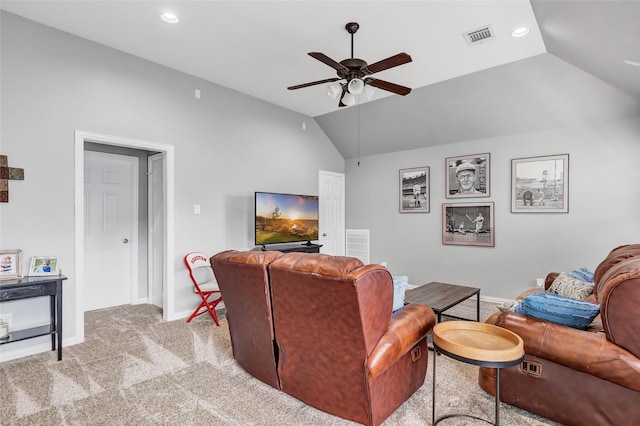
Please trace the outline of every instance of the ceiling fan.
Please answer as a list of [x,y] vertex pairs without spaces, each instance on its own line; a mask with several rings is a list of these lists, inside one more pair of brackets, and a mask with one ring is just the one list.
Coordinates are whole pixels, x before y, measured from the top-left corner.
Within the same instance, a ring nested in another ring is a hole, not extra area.
[[410,88],[399,85],[369,76],[375,73],[408,63],[412,61],[411,56],[403,52],[369,65],[366,61],[353,57],[354,34],[359,30],[359,23],[351,22],[344,27],[351,36],[351,58],[338,62],[319,52],[309,52],[308,55],[335,69],[339,77],[321,80],[288,87],[287,90],[294,90],[320,84],[329,83],[329,95],[335,99],[340,95],[339,107],[354,105],[356,100],[354,95],[358,95],[368,90],[370,86],[404,96],[411,92]]

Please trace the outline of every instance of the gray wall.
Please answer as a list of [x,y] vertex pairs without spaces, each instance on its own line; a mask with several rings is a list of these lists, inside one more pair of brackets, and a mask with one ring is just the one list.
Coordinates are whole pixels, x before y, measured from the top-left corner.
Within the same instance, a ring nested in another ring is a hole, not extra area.
[[[609,121],[568,128],[500,137],[361,158],[359,168],[354,160],[347,161],[347,228],[370,229],[372,263],[386,262],[394,275],[408,275],[411,284],[439,281],[480,287],[482,295],[511,299],[551,271],[568,271],[584,266],[592,271],[611,249],[622,244],[640,242],[640,191],[637,186],[640,181],[640,117],[632,120]],[[569,213],[523,214],[510,212],[511,201],[510,194],[511,159],[569,153]],[[442,203],[495,202],[495,247],[481,247],[442,245]],[[445,199],[445,157],[491,153],[491,196],[487,198]],[[431,213],[399,213],[399,169],[430,166]]]
[[[225,88],[21,18],[1,11],[1,153],[8,155],[10,166],[25,168],[25,181],[10,181],[10,202],[0,207],[0,248],[22,248],[26,264],[32,255],[55,254],[61,258],[63,273],[69,277],[64,286],[64,338],[72,341],[76,336],[74,321],[80,306],[75,306],[75,292],[79,285],[74,276],[74,129],[175,146],[175,260],[175,310],[179,312],[195,308],[193,292],[182,258],[186,252],[197,250],[212,254],[225,249],[250,247],[253,240],[253,192],[257,190],[318,194],[318,169],[344,173],[344,160],[312,119]],[[47,304],[43,303],[3,304],[3,312],[20,309],[29,322],[47,322]],[[8,351],[27,351],[34,345],[46,345],[47,337],[0,346],[0,355]],[[193,206],[201,204],[201,215],[193,215]],[[202,99],[194,99],[194,89],[201,89]],[[307,123],[307,131],[302,130],[302,122]]]

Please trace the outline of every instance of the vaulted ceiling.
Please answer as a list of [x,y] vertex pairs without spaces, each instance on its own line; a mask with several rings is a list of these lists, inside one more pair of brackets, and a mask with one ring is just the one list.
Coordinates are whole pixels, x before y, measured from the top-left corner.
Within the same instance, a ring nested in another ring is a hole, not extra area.
[[[487,0],[451,1],[125,1],[4,1],[0,3],[2,9],[284,107],[314,118],[345,158],[349,158],[546,129],[603,119],[640,115],[640,1]],[[327,97],[325,84],[289,91],[288,86],[337,76],[333,69],[307,55],[310,51],[321,52],[337,61],[350,57],[350,37],[343,26],[353,20],[361,25],[354,38],[354,56],[372,63],[401,52],[408,52],[414,61],[379,73],[374,76],[414,89],[407,97],[378,90],[370,102],[361,97],[357,106],[338,108],[337,101]],[[490,25],[493,38],[471,47],[464,39],[464,33]],[[168,9],[180,16],[180,22],[171,26],[158,19],[161,12]],[[529,35],[519,38],[510,36],[512,29],[529,26]]]

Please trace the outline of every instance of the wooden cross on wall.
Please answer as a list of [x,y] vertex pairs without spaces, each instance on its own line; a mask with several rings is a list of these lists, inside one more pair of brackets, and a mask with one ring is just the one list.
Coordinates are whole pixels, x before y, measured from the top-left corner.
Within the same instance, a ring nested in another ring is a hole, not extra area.
[[9,201],[9,195],[8,180],[24,180],[24,169],[20,168],[13,168],[8,166],[8,159],[6,155],[0,155],[0,202],[5,202],[5,203]]

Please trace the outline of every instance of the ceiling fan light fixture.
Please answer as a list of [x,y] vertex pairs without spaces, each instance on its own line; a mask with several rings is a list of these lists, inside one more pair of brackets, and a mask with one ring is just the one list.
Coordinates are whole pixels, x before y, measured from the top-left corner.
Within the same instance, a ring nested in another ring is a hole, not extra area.
[[348,82],[348,92],[354,95],[358,95],[362,93],[365,85],[362,79],[358,78],[355,78]]
[[346,84],[346,80],[342,79],[344,80],[339,80],[328,85],[327,84],[328,92],[328,96],[329,96],[333,99],[337,99],[338,97],[342,92],[343,88],[343,84]]
[[356,101],[356,99],[354,95],[350,93],[345,93],[345,94],[342,99],[342,103],[347,106],[351,106],[355,105]]
[[365,84],[363,92],[367,101],[371,100],[376,91],[375,87]]

